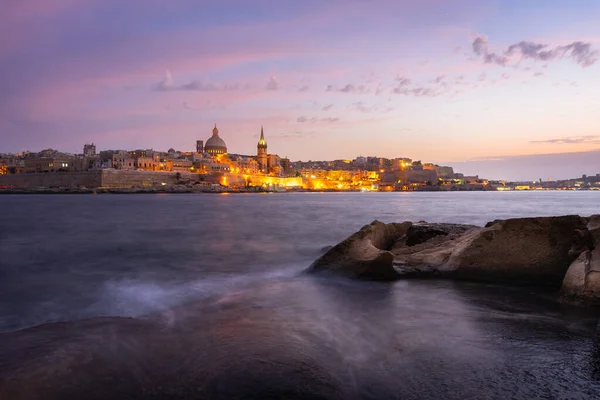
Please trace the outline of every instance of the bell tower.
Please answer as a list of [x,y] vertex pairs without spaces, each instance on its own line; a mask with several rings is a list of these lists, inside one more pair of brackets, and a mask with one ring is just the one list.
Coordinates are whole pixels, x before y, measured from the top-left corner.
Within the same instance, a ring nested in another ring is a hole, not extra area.
[[259,169],[263,172],[268,172],[268,168],[267,161],[268,163],[267,148],[267,144],[264,138],[264,131],[261,125],[261,135],[259,141],[257,145],[257,161],[259,165]]

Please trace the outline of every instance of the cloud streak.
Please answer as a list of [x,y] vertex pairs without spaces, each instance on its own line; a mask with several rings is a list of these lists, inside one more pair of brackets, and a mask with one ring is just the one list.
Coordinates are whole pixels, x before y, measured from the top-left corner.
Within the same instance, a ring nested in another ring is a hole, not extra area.
[[344,86],[339,88],[335,85],[327,85],[326,90],[326,92],[331,92],[352,93],[361,94],[370,92],[370,89],[368,88],[364,85],[359,85],[347,84]]
[[588,67],[594,64],[598,59],[598,51],[593,50],[589,42],[576,41],[564,46],[556,46],[551,49],[548,45],[527,41],[521,41],[511,45],[504,51],[500,53],[490,52],[488,38],[484,35],[477,35],[472,43],[472,50],[474,54],[482,59],[487,64],[496,64],[502,66],[506,66],[513,58],[517,57],[521,60],[527,59],[546,62],[556,60],[561,60],[565,58],[569,58],[582,67]]
[[180,85],[175,85],[172,74],[169,70],[167,70],[164,79],[154,86],[154,90],[166,92],[167,91],[200,91],[204,92],[217,91],[231,91],[240,90],[244,88],[248,88],[248,86],[244,86],[237,84],[228,84],[204,83],[200,81],[192,81],[186,84]]
[[317,122],[334,123],[340,121],[340,118],[337,117],[321,118],[314,117],[310,118],[303,116],[299,117],[295,120],[299,123],[317,123]]
[[576,136],[559,138],[543,140],[530,141],[530,143],[539,144],[600,144],[600,135],[586,135],[584,136]]

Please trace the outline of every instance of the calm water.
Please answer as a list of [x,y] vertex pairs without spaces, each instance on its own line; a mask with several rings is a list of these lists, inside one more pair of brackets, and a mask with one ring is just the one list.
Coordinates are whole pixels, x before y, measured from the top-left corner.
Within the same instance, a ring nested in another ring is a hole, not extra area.
[[[557,304],[553,293],[444,281],[403,281],[390,285],[303,276],[301,272],[320,254],[323,247],[332,245],[376,218],[387,223],[406,220],[482,224],[494,219],[527,216],[600,213],[600,192],[492,192],[488,193],[330,193],[239,195],[88,195],[0,196],[0,332],[0,368],[16,368],[22,337],[30,330],[35,336],[53,335],[55,346],[71,347],[75,331],[79,338],[102,337],[104,326],[115,326],[120,346],[126,337],[139,343],[142,331],[158,349],[130,350],[127,362],[160,363],[165,378],[171,371],[163,359],[177,359],[178,385],[184,389],[203,381],[202,398],[239,397],[242,392],[265,398],[264,386],[279,388],[289,396],[300,386],[325,398],[596,398],[600,395],[600,356],[593,341],[597,312]],[[78,320],[89,317],[133,317],[137,319],[74,322],[58,335],[50,332],[56,324],[23,331],[15,331],[50,322]],[[180,365],[204,366],[206,373],[187,376]],[[102,360],[108,365],[119,365],[122,350]],[[115,386],[103,396],[120,396],[132,389]],[[86,346],[101,349],[107,344],[93,343]],[[127,324],[148,324],[128,330]],[[161,391],[172,382],[160,382]]]

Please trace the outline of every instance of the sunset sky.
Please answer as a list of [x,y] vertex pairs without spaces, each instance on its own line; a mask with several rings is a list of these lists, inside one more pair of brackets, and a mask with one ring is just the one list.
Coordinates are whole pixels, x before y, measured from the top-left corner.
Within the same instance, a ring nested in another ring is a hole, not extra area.
[[[215,121],[231,152],[253,154],[263,124],[270,152],[296,160],[341,159],[359,156],[408,157],[469,168],[473,165],[497,165],[487,174],[508,177],[496,159],[534,154],[588,152],[590,161],[571,173],[600,173],[600,152],[600,128],[600,0],[496,0],[476,1],[410,0],[212,0],[4,0],[0,16],[0,152],[38,151],[48,147],[80,153],[84,143],[94,142],[99,150],[143,148],[193,150],[196,139],[208,139]],[[559,178],[566,173],[559,164],[571,162],[567,160],[545,166],[543,178]],[[537,171],[517,172],[509,177],[538,178]],[[541,157],[528,157],[534,165]]]

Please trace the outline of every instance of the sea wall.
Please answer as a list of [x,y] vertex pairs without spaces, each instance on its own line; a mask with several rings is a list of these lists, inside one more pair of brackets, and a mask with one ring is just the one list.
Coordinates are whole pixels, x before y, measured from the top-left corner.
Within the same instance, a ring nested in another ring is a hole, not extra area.
[[50,188],[65,187],[71,188],[84,187],[92,188],[101,186],[102,178],[102,171],[87,171],[85,172],[66,172],[44,173],[0,175],[0,186],[11,186],[17,188],[37,188],[46,187]]
[[241,188],[248,186],[263,186],[296,187],[310,186],[299,177],[285,178],[227,173],[215,173],[208,175],[201,175],[193,173],[177,172],[160,172],[136,170],[125,170],[106,169],[97,171],[75,172],[57,172],[5,175],[0,175],[0,186],[9,186],[19,189],[58,188],[97,188],[101,187],[108,188],[126,188],[171,186],[177,183],[193,184],[202,180],[207,183],[219,184],[226,186]]
[[199,176],[195,174],[185,174],[181,173],[177,176],[177,173],[147,171],[129,170],[113,170],[107,169],[101,171],[102,176],[100,186],[110,188],[152,187],[161,186],[174,185],[177,181],[178,176],[183,180],[188,178],[187,175]]
[[105,187],[114,188],[151,187],[173,185],[177,183],[178,179],[184,182],[197,182],[200,178],[199,174],[185,173],[141,171],[133,170],[115,170],[108,169],[103,170],[80,172],[57,172],[7,175],[0,175],[0,186],[9,186],[20,189],[51,188],[78,188],[82,187],[91,188]]

